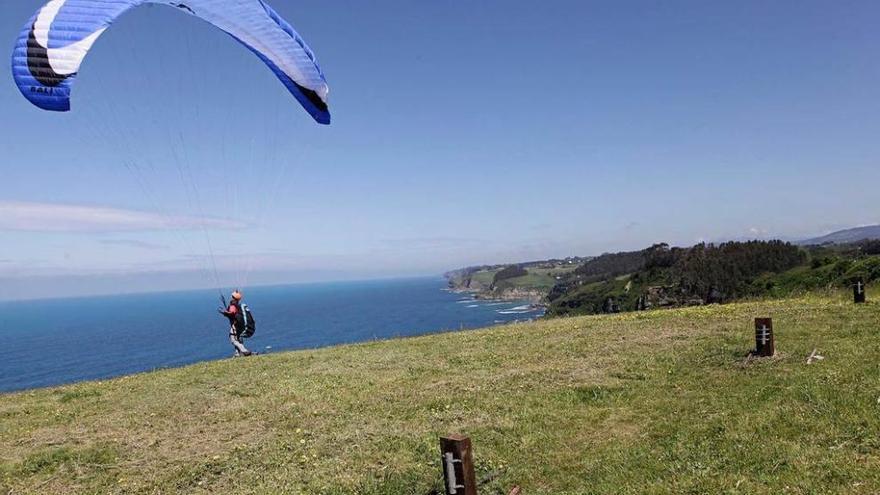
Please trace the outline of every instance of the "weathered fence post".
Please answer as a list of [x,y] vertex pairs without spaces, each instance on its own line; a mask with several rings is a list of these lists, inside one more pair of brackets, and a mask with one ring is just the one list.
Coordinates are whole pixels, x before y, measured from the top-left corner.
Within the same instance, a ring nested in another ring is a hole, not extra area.
[[773,331],[773,324],[771,318],[755,318],[755,330],[756,346],[755,355],[761,357],[772,357],[775,353],[775,343]]
[[861,304],[866,303],[866,287],[865,282],[863,278],[858,278],[853,286],[854,298],[854,302],[857,304]]
[[444,477],[444,486],[446,495],[477,495],[477,485],[473,461],[472,448],[470,438],[460,435],[452,435],[440,439],[442,462]]

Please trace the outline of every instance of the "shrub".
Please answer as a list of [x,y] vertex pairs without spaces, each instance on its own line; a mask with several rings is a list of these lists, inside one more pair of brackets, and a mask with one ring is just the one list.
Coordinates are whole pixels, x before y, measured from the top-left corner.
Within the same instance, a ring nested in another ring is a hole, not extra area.
[[493,285],[496,285],[500,282],[504,280],[520,277],[528,274],[527,270],[522,267],[518,265],[512,265],[503,269],[495,274],[493,281]]

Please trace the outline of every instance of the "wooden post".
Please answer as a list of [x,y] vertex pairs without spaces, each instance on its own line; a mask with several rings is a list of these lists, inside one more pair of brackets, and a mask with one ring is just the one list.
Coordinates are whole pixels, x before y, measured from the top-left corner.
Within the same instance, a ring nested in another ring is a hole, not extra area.
[[444,477],[444,486],[446,495],[477,495],[477,485],[473,460],[471,442],[470,438],[460,435],[452,435],[440,438],[441,455]]
[[775,343],[773,331],[773,324],[771,318],[755,318],[755,324],[756,348],[755,355],[762,357],[772,357],[775,353]]
[[859,278],[853,286],[854,298],[854,302],[857,304],[861,304],[866,303],[866,286],[863,278]]

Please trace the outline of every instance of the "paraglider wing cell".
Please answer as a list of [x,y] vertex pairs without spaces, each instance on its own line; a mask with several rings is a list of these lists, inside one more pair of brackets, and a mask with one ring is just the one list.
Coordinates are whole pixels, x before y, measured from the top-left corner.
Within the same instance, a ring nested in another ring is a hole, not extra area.
[[17,41],[12,58],[13,77],[22,94],[35,105],[46,110],[69,111],[71,90],[81,64],[93,44],[115,19],[133,7],[146,3],[164,4],[203,19],[229,34],[252,51],[263,60],[316,121],[323,124],[331,123],[327,101],[329,89],[313,53],[292,26],[261,0],[51,0],[34,15],[23,29]]

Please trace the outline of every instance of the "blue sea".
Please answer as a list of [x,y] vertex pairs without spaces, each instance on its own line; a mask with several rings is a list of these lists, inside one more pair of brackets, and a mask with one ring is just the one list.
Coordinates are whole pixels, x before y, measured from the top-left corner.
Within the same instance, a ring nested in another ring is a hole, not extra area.
[[[218,291],[196,291],[0,303],[2,319],[4,359],[0,360],[0,391],[13,391],[95,379],[100,379],[230,357],[234,351],[228,341],[228,321],[216,312],[220,305]],[[246,343],[251,350],[265,353],[482,327],[540,316],[540,311],[529,308],[526,302],[476,301],[465,295],[447,291],[445,281],[438,278],[311,284],[252,288],[245,292],[245,301],[255,314],[257,334]]]

